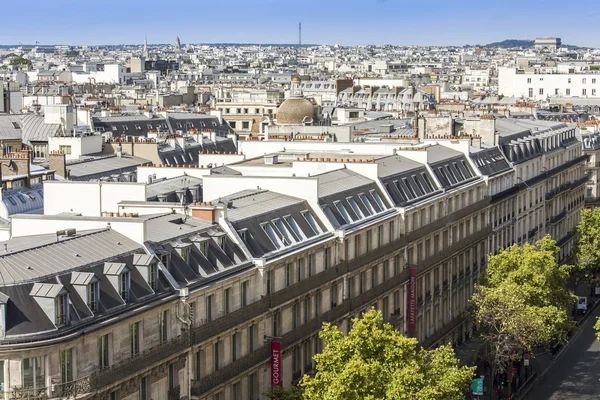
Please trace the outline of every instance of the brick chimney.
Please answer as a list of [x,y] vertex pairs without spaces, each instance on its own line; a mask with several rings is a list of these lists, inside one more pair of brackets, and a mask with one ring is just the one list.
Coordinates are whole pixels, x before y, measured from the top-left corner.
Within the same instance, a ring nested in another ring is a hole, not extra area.
[[[24,184],[26,187],[30,187],[30,166],[29,159],[26,154],[16,153],[18,154],[10,154],[1,158],[0,159],[0,176],[4,177],[19,176],[25,176],[24,180]],[[11,183],[7,187],[12,187]]]
[[66,166],[66,157],[64,152],[60,151],[51,151],[49,155],[49,169],[55,171],[55,175],[63,177],[64,179],[68,179],[68,172]]

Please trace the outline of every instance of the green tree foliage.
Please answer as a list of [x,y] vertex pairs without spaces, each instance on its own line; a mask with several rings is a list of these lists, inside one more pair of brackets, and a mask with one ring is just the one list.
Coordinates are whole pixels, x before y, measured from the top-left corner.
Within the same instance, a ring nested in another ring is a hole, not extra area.
[[451,346],[442,346],[433,350],[419,349],[417,339],[404,337],[389,324],[382,324],[382,314],[372,308],[359,319],[354,319],[352,328],[348,335],[344,335],[337,326],[325,323],[320,333],[325,345],[323,352],[314,356],[317,371],[314,377],[305,375],[299,385],[304,389],[303,396],[304,400],[412,400],[416,399],[427,400],[462,400],[468,390],[474,374],[474,367],[459,367]]
[[20,56],[17,56],[10,61],[10,65],[30,65],[32,64],[31,60],[28,59]]
[[595,324],[594,328],[596,332],[596,335],[599,342],[600,340],[600,318],[597,318],[596,324]]
[[576,298],[566,287],[571,267],[564,265],[558,266],[556,259],[559,249],[549,235],[532,245],[527,243],[522,246],[515,245],[489,258],[486,274],[476,289],[472,302],[475,320],[480,324],[481,331],[491,350],[490,359],[494,371],[504,371],[511,361],[520,359],[523,352],[532,352],[534,346],[540,345],[549,346],[557,341],[565,342],[571,326],[569,312]]
[[592,210],[583,210],[581,214],[581,219],[576,229],[577,237],[577,241],[575,257],[575,273],[578,278],[588,282],[592,282],[596,280],[596,275],[599,270],[600,262],[600,208],[596,208]]
[[283,388],[285,387],[273,387],[262,395],[268,398],[275,400],[303,400],[302,393],[301,389],[297,387]]

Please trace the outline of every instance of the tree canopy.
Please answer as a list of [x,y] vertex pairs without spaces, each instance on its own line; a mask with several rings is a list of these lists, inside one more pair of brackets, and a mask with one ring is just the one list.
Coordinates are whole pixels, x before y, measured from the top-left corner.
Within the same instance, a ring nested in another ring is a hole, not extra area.
[[559,250],[554,240],[546,236],[534,245],[527,243],[522,246],[514,245],[489,258],[487,270],[472,299],[474,318],[479,324],[484,338],[492,349],[492,365],[502,371],[509,365],[510,361],[520,359],[523,352],[532,352],[534,346],[541,345],[548,346],[558,341],[565,342],[569,331],[572,327],[569,316],[569,310],[576,298],[566,287],[569,279],[570,266],[557,264],[557,257]]
[[596,208],[592,210],[583,210],[581,214],[581,219],[576,229],[577,237],[577,242],[575,256],[575,273],[578,278],[588,282],[596,281],[596,273],[598,272],[600,264],[600,208]]
[[32,64],[31,60],[28,59],[21,56],[18,56],[10,60],[10,65],[30,65]]
[[314,377],[305,375],[300,384],[303,389],[303,399],[308,400],[397,400],[410,399],[435,400],[439,399],[462,400],[468,390],[474,374],[474,367],[460,367],[451,346],[442,346],[432,350],[420,349],[416,339],[403,336],[389,324],[382,324],[382,314],[372,308],[361,319],[356,318],[348,335],[344,335],[337,326],[325,322],[320,334],[325,344],[324,351],[314,356],[317,371]]

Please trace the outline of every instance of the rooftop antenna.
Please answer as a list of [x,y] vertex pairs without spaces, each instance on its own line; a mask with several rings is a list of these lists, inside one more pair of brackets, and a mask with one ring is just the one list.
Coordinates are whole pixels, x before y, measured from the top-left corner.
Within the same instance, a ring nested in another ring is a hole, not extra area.
[[300,48],[302,45],[302,25],[300,21],[299,26],[299,32],[298,30],[299,38],[298,47]]

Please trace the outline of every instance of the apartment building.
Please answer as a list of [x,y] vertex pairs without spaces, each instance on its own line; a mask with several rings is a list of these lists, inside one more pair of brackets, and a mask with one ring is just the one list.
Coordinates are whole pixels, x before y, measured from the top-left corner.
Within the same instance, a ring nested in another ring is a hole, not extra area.
[[595,71],[586,68],[565,66],[565,68],[556,68],[536,69],[532,68],[520,69],[512,67],[500,67],[498,79],[498,93],[505,96],[523,97],[537,101],[544,101],[549,97],[584,98],[598,98],[600,94],[600,75]]
[[[132,183],[111,183],[100,191],[96,183],[48,182],[43,201],[47,215],[13,215],[10,240],[4,243],[0,292],[2,385],[6,398],[75,396],[103,399],[257,399],[277,379],[287,387],[315,369],[312,356],[323,348],[317,335],[323,321],[335,323],[348,332],[351,319],[374,305],[402,333],[416,337],[426,348],[449,342],[458,344],[472,336],[475,328],[462,317],[479,275],[485,268],[487,254],[516,241],[533,240],[550,231],[559,242],[563,258],[569,255],[569,232],[583,204],[583,159],[574,128],[560,123],[498,121],[484,117],[479,126],[480,136],[422,135],[418,144],[297,142],[271,140],[267,142],[239,141],[240,154],[202,155],[198,158],[216,157],[226,166],[212,169],[187,166],[145,166],[139,168],[140,180],[190,176],[201,186],[202,203],[134,201],[125,196]],[[87,206],[65,214],[74,205],[55,195],[79,193]],[[280,359],[278,376],[270,368],[273,350]],[[550,192],[567,184],[570,190]]]

